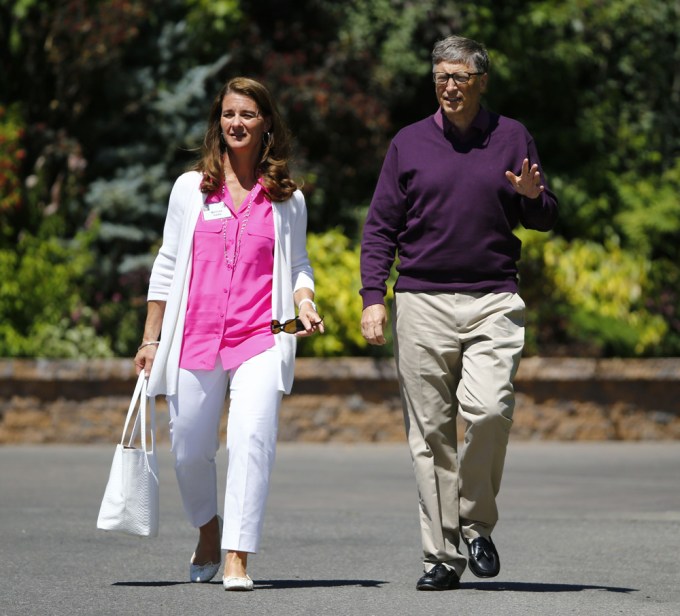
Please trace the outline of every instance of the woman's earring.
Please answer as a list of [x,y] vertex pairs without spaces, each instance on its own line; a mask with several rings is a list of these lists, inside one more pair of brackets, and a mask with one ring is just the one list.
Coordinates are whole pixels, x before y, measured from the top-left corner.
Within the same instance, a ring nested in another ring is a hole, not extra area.
[[263,133],[263,142],[265,147],[268,148],[270,147],[273,141],[273,136],[271,132],[267,131],[267,132]]

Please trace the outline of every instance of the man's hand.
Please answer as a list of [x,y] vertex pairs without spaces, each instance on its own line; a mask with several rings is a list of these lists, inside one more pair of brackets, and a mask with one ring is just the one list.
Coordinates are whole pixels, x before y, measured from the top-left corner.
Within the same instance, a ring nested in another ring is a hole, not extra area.
[[505,171],[505,176],[513,186],[516,192],[530,199],[535,199],[544,191],[544,187],[541,183],[540,174],[538,170],[538,164],[533,164],[529,169],[529,161],[525,158],[522,164],[520,176],[516,176],[512,171]]
[[384,331],[387,321],[386,307],[382,304],[375,304],[367,307],[363,310],[361,324],[361,328],[362,334],[369,344],[376,345],[383,345],[387,342],[384,336]]

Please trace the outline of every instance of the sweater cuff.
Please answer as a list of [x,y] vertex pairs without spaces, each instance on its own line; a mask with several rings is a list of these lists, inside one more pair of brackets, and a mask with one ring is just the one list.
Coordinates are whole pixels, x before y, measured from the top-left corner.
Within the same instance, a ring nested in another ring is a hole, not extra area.
[[382,292],[378,290],[362,290],[361,293],[363,300],[363,309],[376,304],[384,305],[384,296]]

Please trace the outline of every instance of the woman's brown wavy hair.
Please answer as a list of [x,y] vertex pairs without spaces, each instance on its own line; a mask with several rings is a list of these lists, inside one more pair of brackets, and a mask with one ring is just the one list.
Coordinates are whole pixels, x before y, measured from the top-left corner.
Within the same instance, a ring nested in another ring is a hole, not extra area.
[[220,124],[223,98],[228,94],[233,93],[246,96],[255,102],[261,115],[271,120],[270,139],[267,144],[263,142],[259,162],[255,171],[257,177],[261,178],[264,189],[269,199],[278,202],[288,200],[297,188],[297,184],[290,178],[288,164],[291,153],[291,135],[282,118],[271,95],[265,86],[253,79],[242,77],[235,77],[227,82],[221,89],[212,103],[208,118],[208,126],[201,150],[201,157],[192,168],[203,173],[203,180],[201,184],[201,192],[210,193],[219,189],[224,181],[222,159],[227,148],[221,137],[221,128]]

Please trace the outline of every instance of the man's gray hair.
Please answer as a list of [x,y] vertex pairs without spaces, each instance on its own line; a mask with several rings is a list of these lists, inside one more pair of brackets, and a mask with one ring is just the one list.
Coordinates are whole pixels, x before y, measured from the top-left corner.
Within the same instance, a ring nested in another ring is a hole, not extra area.
[[435,43],[432,53],[432,59],[433,67],[440,62],[460,63],[474,66],[474,71],[484,73],[488,72],[489,64],[489,59],[487,51],[483,45],[471,39],[466,38],[459,36],[453,35]]

